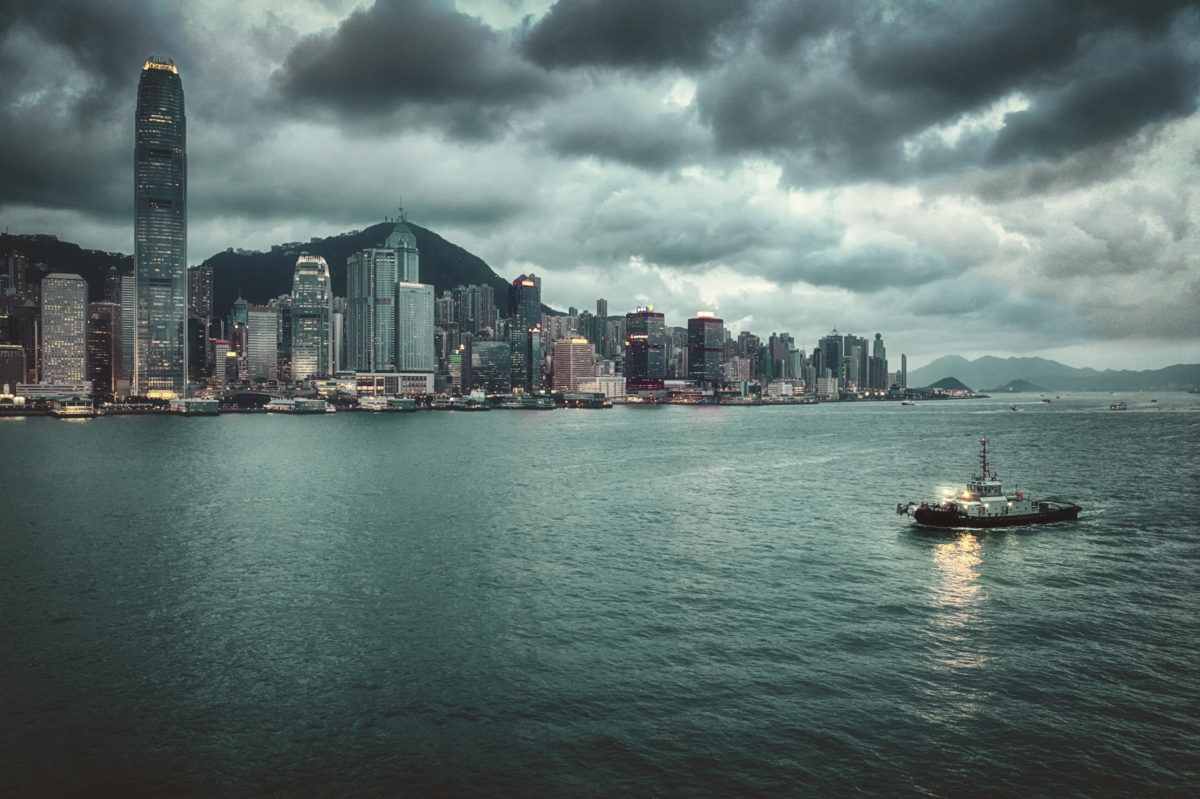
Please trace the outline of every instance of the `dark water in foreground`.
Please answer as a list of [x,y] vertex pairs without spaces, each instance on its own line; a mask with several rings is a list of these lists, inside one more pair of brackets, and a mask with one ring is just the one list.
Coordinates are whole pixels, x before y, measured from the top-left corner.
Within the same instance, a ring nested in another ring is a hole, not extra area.
[[[0,795],[169,795],[752,796],[756,795],[1023,796],[1195,795],[1200,776],[1200,396],[1135,397],[1125,413],[1107,411],[1109,395],[1074,395],[1043,404],[1027,394],[1015,414],[1004,400],[768,408],[679,408],[295,417],[0,419]],[[998,473],[1023,488],[1078,501],[1085,511],[1077,523],[979,535],[920,533],[893,512],[897,501],[936,497],[972,471],[979,435],[988,435]]]

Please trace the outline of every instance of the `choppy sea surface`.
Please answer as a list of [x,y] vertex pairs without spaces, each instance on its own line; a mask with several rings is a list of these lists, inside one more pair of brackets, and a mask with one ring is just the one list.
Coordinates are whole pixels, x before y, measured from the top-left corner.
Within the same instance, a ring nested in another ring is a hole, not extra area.
[[[1196,796],[1200,782],[1200,395],[1125,395],[1128,411],[1108,411],[1109,394],[1005,396],[988,400],[744,408],[667,407],[382,415],[0,419],[0,796],[913,796]],[[988,436],[993,466],[1008,485],[1082,504],[1079,522],[982,533],[922,531],[894,512],[897,502],[937,498],[973,473],[980,436]]]

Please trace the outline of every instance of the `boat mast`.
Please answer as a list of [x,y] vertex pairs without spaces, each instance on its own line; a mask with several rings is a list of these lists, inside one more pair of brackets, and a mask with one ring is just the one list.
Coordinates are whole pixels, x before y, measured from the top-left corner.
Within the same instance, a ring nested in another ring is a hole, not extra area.
[[982,469],[982,479],[985,480],[991,479],[991,476],[987,459],[987,438],[985,437],[980,439],[981,449],[980,458]]

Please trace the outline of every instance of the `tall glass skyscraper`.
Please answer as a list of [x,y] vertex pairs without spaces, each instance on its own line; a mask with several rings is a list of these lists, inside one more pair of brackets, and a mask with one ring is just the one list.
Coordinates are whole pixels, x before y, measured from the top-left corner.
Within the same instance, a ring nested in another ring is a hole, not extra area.
[[188,278],[186,264],[187,217],[186,212],[186,126],[183,90],[177,67],[172,61],[150,58],[145,62],[139,83],[135,127],[135,234],[136,332],[132,391],[142,395],[159,397],[182,396],[186,390]]
[[333,302],[329,271],[326,261],[320,256],[301,254],[298,258],[294,273],[291,308],[292,324],[292,377],[297,380],[329,376],[333,370],[332,330]]
[[626,334],[624,370],[627,390],[631,394],[662,391],[664,387],[665,367],[665,330],[664,313],[653,312],[653,306],[644,306],[626,315]]

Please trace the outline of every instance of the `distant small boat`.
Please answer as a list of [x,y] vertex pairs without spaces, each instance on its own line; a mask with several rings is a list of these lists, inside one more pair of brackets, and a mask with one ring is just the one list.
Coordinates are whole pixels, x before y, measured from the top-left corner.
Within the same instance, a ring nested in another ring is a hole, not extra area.
[[917,404],[913,401],[907,400],[903,401],[902,401],[901,405],[906,406],[913,406]]
[[1017,411],[1018,409],[1016,405],[1014,404],[1009,406],[1011,411]]
[[1049,403],[1052,401],[1048,398],[1042,398],[1041,401],[1043,403]]

